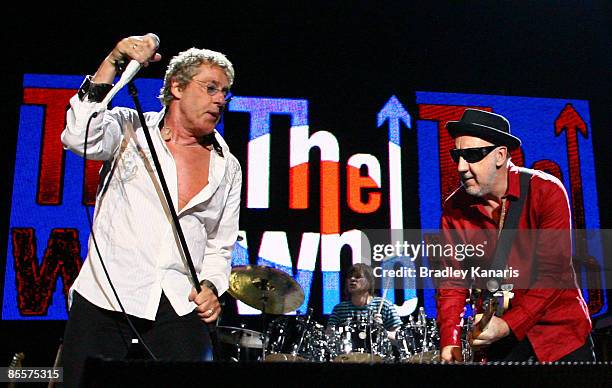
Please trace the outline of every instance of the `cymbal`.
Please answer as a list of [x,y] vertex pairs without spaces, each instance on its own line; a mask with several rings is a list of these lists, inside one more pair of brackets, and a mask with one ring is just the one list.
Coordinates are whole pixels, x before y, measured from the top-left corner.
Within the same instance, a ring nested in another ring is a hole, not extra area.
[[428,363],[440,361],[440,353],[437,349],[425,352],[420,352],[408,357],[408,358],[402,360],[403,363]]
[[369,363],[384,362],[384,358],[378,355],[367,353],[352,352],[354,353],[349,353],[340,355],[335,357],[331,362],[344,363]]
[[237,345],[248,348],[262,348],[262,340],[261,333],[256,331],[238,327],[224,326],[217,326],[217,332],[218,332],[220,341],[228,344]]
[[266,356],[264,361],[269,362],[305,362],[308,361],[304,358],[300,356],[290,354],[278,353],[273,353],[266,355]]
[[304,302],[304,293],[300,285],[288,274],[280,270],[271,267],[246,265],[248,266],[238,266],[233,268],[230,277],[229,293],[235,298],[254,308],[261,310],[268,314],[283,314],[297,309]]

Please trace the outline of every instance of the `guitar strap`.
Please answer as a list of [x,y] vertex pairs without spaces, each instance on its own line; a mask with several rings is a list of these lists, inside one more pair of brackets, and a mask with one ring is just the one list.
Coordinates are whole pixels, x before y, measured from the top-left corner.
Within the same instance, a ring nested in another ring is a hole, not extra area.
[[[505,221],[502,226],[499,235],[493,260],[491,264],[490,269],[498,273],[506,268],[508,257],[518,230],[518,223],[529,191],[530,183],[533,174],[530,169],[523,168],[519,168],[520,184],[520,196],[517,201],[511,204],[506,215]],[[501,289],[505,289],[502,285],[503,278],[498,277],[487,279],[487,293],[494,294]],[[499,308],[503,310],[504,306],[500,304]]]

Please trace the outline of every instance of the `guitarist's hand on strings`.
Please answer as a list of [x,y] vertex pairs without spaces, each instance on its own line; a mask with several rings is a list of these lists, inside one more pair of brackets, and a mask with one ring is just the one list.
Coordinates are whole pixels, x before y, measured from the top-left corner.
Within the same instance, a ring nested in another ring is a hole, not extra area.
[[206,323],[214,322],[218,317],[221,311],[221,307],[218,299],[215,295],[212,290],[202,284],[201,288],[201,292],[197,295],[195,288],[192,288],[189,297],[189,301],[193,301],[197,304],[196,311],[201,320]]
[[[486,327],[479,335],[475,337],[470,340],[472,346],[476,347],[481,346],[486,346],[491,344],[509,335],[510,333],[510,329],[506,322],[502,319],[495,316],[492,316]],[[475,321],[475,325],[477,324],[479,320]]]

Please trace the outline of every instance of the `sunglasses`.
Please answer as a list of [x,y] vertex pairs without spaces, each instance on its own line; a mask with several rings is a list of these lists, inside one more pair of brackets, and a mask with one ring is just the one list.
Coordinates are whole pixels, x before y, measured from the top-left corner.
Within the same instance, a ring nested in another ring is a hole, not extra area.
[[452,160],[456,163],[459,163],[460,156],[467,162],[470,163],[475,163],[480,161],[495,149],[501,146],[493,145],[491,146],[479,147],[460,149],[451,149],[450,152]]

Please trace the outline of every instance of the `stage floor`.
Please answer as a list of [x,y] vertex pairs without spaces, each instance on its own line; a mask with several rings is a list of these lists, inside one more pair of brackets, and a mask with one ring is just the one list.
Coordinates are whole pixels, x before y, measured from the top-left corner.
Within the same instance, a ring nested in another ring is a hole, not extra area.
[[593,363],[554,363],[548,364],[530,363],[496,363],[484,365],[474,364],[398,364],[354,363],[254,362],[229,363],[225,362],[206,362],[118,361],[99,359],[89,359],[85,370],[84,381],[87,387],[132,386],[258,386],[262,385],[290,387],[299,386],[317,387],[340,386],[389,386],[422,384],[428,387],[445,385],[458,386],[513,386],[542,387],[546,386],[563,387],[610,387],[612,382],[612,364],[603,362]]

